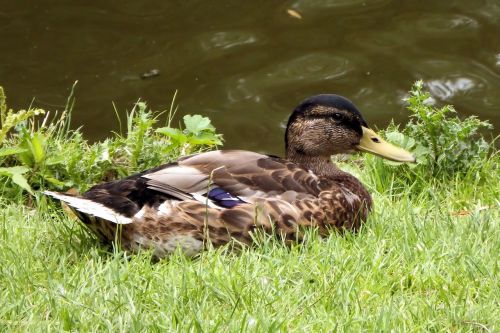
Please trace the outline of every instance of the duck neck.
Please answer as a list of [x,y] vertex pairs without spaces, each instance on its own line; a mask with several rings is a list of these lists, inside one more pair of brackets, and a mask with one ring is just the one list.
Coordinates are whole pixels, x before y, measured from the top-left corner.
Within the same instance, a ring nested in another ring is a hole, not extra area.
[[339,169],[336,165],[332,163],[330,156],[314,156],[306,155],[300,152],[297,152],[292,150],[288,150],[286,155],[286,159],[300,166],[305,169],[310,170],[318,176],[333,178],[337,178],[339,176],[347,174],[347,173]]

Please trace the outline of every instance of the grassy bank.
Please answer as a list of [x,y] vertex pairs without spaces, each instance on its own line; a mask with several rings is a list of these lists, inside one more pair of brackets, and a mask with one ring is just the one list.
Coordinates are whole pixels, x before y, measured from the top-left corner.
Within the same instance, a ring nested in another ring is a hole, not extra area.
[[[456,119],[451,110],[435,109],[425,104],[426,94],[416,86],[408,103],[413,119],[404,129],[391,126],[385,132],[389,138],[417,152],[422,163],[413,167],[392,165],[372,156],[356,157],[340,164],[361,178],[374,196],[375,210],[359,234],[333,235],[321,240],[312,230],[304,244],[288,247],[275,240],[265,239],[258,246],[235,253],[226,248],[209,251],[192,260],[178,253],[156,264],[151,263],[151,253],[145,252],[133,256],[101,246],[81,225],[38,193],[41,188],[74,188],[82,190],[97,181],[121,176],[176,157],[180,154],[213,148],[221,139],[207,120],[196,117],[185,118],[182,131],[163,124],[141,103],[131,115],[122,133],[111,136],[109,140],[91,145],[60,120],[41,129],[26,122],[17,124],[3,144],[4,155],[0,156],[0,168],[25,167],[19,173],[26,183],[4,170],[0,220],[0,331],[238,331],[334,331],[380,330],[494,332],[500,328],[500,296],[499,276],[500,230],[498,209],[500,189],[499,154],[475,133],[483,125],[475,119]],[[33,144],[20,145],[37,137],[43,143],[40,150]],[[62,149],[65,153],[58,160],[53,155]]]

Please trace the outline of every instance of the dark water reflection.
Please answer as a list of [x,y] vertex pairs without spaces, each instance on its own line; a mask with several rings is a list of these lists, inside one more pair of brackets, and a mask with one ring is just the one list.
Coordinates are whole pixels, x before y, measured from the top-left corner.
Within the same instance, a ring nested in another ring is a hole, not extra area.
[[[74,118],[75,126],[82,125],[90,138],[101,138],[117,125],[111,101],[115,102],[119,110],[130,109],[132,103],[140,97],[156,109],[167,109],[175,89],[179,90],[180,114],[197,113],[210,116],[220,132],[225,134],[227,148],[242,148],[282,154],[283,125],[291,109],[307,95],[325,92],[335,92],[349,97],[360,107],[369,123],[382,127],[392,118],[403,122],[406,118],[402,100],[413,81],[422,77],[438,102],[454,103],[461,115],[476,114],[500,127],[500,0],[409,1],[387,0],[305,0],[285,1],[278,5],[270,1],[145,1],[135,2],[101,1],[97,4],[81,1],[0,1],[0,84],[6,87],[11,107],[27,107],[35,97],[34,104],[49,109],[62,108],[73,81],[79,80]],[[147,80],[140,80],[140,74],[153,68],[161,69],[161,75]],[[286,9],[292,9],[302,14],[302,19],[290,18]]]

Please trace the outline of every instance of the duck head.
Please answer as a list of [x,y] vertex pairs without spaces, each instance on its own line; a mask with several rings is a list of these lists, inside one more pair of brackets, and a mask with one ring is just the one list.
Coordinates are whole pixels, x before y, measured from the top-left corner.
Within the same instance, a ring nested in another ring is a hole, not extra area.
[[323,94],[310,97],[297,106],[289,118],[286,130],[285,138],[287,158],[291,160],[298,159],[305,157],[312,158],[316,157],[329,159],[331,155],[343,153],[351,153],[359,151],[368,152],[393,161],[402,162],[416,162],[415,157],[410,153],[385,141],[369,127],[357,107],[350,101],[342,96],[331,94]]

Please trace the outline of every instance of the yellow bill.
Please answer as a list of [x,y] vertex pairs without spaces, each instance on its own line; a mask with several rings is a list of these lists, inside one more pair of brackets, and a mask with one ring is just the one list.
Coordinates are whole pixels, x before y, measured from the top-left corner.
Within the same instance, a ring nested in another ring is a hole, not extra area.
[[363,126],[362,125],[363,135],[359,144],[356,146],[359,150],[371,153],[390,160],[398,162],[410,162],[415,163],[416,159],[414,155],[403,149],[399,147],[393,145],[389,143],[384,140],[372,130]]

